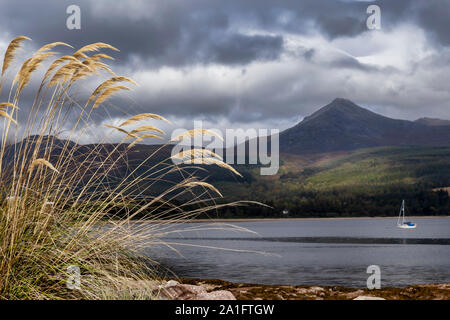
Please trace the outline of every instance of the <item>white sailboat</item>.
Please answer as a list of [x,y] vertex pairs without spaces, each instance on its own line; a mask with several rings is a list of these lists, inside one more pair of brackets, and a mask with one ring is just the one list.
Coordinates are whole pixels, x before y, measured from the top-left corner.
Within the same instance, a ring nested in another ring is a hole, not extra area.
[[405,223],[405,202],[403,199],[402,204],[399,216],[397,223],[397,227],[405,229],[413,229],[417,227],[417,226],[415,223],[407,221]]

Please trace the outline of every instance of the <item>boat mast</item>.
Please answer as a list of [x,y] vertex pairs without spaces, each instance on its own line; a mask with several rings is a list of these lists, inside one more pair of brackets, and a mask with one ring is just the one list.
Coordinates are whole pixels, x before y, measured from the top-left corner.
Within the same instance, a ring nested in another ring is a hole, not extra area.
[[406,201],[402,200],[402,209],[401,207],[402,213],[402,224],[404,223],[405,219],[405,202]]
[[398,225],[400,225],[400,219],[402,219],[402,225],[404,222],[404,200],[402,200],[402,203],[398,219],[397,224]]

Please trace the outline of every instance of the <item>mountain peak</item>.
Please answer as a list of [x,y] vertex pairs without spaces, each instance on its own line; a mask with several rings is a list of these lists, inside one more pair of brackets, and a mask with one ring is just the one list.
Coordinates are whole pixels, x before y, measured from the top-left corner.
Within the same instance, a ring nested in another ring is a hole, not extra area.
[[334,99],[330,104],[336,105],[347,104],[351,104],[355,105],[351,100],[343,98],[338,97]]
[[335,117],[339,115],[345,115],[352,118],[358,116],[364,118],[368,116],[376,115],[370,111],[359,106],[350,100],[342,98],[335,98],[334,100],[309,116],[305,117],[302,123],[308,122],[314,119],[317,119],[323,117]]
[[[283,131],[280,135],[280,151],[293,153],[310,152],[324,152],[348,150],[380,146],[403,145],[431,145],[436,146],[449,145],[450,126],[444,125],[440,120],[437,126],[437,120],[424,120],[415,122],[404,120],[392,119],[373,112],[357,105],[348,99],[338,98],[318,110],[293,127]],[[430,125],[422,125],[423,121]]]
[[352,101],[348,99],[342,98],[335,98],[334,100],[324,107],[325,108],[332,109],[330,108],[347,109],[351,109],[349,108],[358,109],[362,109],[367,110],[359,106]]

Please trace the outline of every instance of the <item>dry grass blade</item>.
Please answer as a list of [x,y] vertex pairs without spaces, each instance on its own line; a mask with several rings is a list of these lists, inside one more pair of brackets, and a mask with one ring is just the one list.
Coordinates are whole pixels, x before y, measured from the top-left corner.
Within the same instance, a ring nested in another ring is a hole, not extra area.
[[55,60],[50,66],[45,74],[43,78],[43,82],[47,80],[52,72],[63,62],[67,61],[78,62],[78,60],[72,56],[64,56]]
[[71,80],[70,82],[72,83],[76,81],[80,80],[95,73],[97,74],[97,72],[93,72],[87,65],[86,67],[82,68],[79,69],[74,72],[71,78]]
[[115,93],[122,90],[131,90],[130,88],[122,85],[117,86],[111,87],[105,90],[97,99],[92,108],[95,109],[102,103],[105,101]]
[[116,126],[104,124],[106,125],[103,126],[107,126],[106,127],[115,129],[127,135],[127,136],[135,138],[139,138],[138,136],[127,131],[123,129]]
[[58,46],[64,46],[68,47],[73,48],[72,46],[66,43],[62,42],[52,42],[54,43],[50,43],[46,45],[45,45],[39,49],[36,53],[41,53],[50,50],[55,47]]
[[101,53],[93,55],[90,59],[94,61],[100,61],[100,59],[116,60],[114,58],[108,55]]
[[11,103],[0,103],[0,108],[4,109],[3,108],[11,107],[11,108],[19,110],[19,108],[15,105]]
[[22,65],[20,70],[16,75],[14,78],[12,83],[14,84],[18,82],[18,81],[20,82],[21,77],[25,74],[29,64],[32,60],[32,56],[31,58],[27,59]]
[[164,135],[165,133],[164,131],[155,127],[151,125],[143,125],[145,126],[141,126],[131,131],[130,133],[133,134],[146,131],[154,131]]
[[194,137],[197,135],[211,134],[212,135],[217,137],[221,140],[223,141],[223,137],[217,133],[211,130],[205,129],[191,129],[172,139],[170,140],[173,142],[178,141],[186,137]]
[[72,83],[81,79],[87,76],[89,76],[95,74],[99,74],[98,69],[102,69],[107,71],[112,74],[114,74],[106,64],[99,62],[92,58],[87,59],[80,64],[84,65],[74,72],[74,73],[71,79],[71,83]]
[[35,166],[42,165],[47,167],[57,173],[59,173],[59,171],[48,161],[44,159],[36,159],[31,163],[30,168],[29,170],[32,171]]
[[220,197],[224,197],[223,196],[221,193],[217,188],[210,184],[206,182],[199,181],[195,181],[193,182],[189,182],[184,185],[187,187],[192,187],[201,186],[211,190],[218,194]]
[[210,157],[215,157],[221,160],[223,160],[223,158],[209,149],[195,148],[194,149],[186,150],[172,156],[171,158],[174,159],[178,159],[183,161],[187,160],[191,160],[199,158]]
[[98,73],[98,69],[100,69],[104,70],[113,75],[116,76],[114,72],[110,69],[108,65],[104,63],[97,61],[99,60],[98,56],[97,58],[91,58],[93,57],[89,58],[85,59],[87,60],[82,61],[82,64],[88,67],[91,71],[96,73],[97,75]]
[[106,89],[111,87],[113,84],[121,82],[129,82],[135,85],[137,85],[137,83],[130,78],[122,76],[115,76],[105,81],[96,88],[88,100],[88,102],[92,100],[102,92]]
[[118,126],[120,127],[128,125],[150,118],[164,121],[168,123],[170,123],[168,120],[161,116],[156,114],[150,113],[143,113],[134,116],[125,121],[121,124]]
[[95,64],[95,61],[94,61],[89,58],[89,59],[86,60],[81,62],[84,66],[93,72],[97,72],[96,70],[97,68]]
[[22,90],[29,83],[31,76],[33,73],[35,71],[41,66],[43,61],[57,53],[55,52],[45,52],[37,54],[28,60],[24,64],[16,77],[13,82],[13,83],[17,81],[19,82],[19,89]]
[[133,146],[146,138],[154,138],[161,139],[163,138],[157,135],[151,134],[146,134],[141,136],[136,139],[131,143],[129,144],[128,149],[133,147]]
[[6,71],[14,59],[17,54],[17,50],[20,48],[21,44],[24,40],[31,40],[31,39],[25,36],[19,36],[12,40],[9,45],[5,53],[3,61],[2,71],[1,75],[3,76]]
[[79,59],[82,58],[86,59],[86,57],[85,53],[95,51],[99,51],[99,49],[104,49],[102,48],[110,49],[115,51],[119,51],[118,49],[108,44],[100,42],[96,43],[95,43],[87,45],[83,47],[77,51],[73,54],[74,57]]
[[[218,165],[218,166],[226,169],[241,177],[243,177],[240,173],[231,166],[224,162],[215,158],[204,158],[200,159],[202,164],[210,165],[213,164]],[[185,162],[188,163],[190,162]]]
[[74,60],[59,68],[52,78],[49,83],[49,87],[51,87],[55,85],[62,79],[64,83],[65,82],[78,70],[82,69],[87,68],[87,67],[77,60]]
[[1,110],[0,111],[0,117],[2,117],[6,118],[12,122],[17,125],[17,123],[10,115],[5,112]]
[[117,76],[109,67],[107,64],[101,62],[95,61],[94,60],[94,65],[96,69],[101,69],[107,72],[111,75],[115,77],[116,76]]

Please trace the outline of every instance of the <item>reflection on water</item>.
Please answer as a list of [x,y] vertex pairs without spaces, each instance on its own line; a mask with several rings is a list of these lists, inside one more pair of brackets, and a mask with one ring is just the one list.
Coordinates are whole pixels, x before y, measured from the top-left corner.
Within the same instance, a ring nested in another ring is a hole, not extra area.
[[[361,244],[427,244],[446,245],[450,245],[450,239],[444,238],[437,239],[425,238],[374,238],[340,237],[260,237],[256,238],[240,237],[231,238],[221,237],[214,238],[212,237],[207,238],[205,237],[183,237],[183,240],[199,240],[210,241],[214,240],[229,241],[260,241],[283,242],[313,243],[338,243]],[[165,240],[179,240],[179,238],[174,238],[166,237]]]
[[[289,221],[285,220],[277,221],[236,223],[239,227],[248,228],[258,234],[216,230],[180,232],[164,239],[169,243],[177,243],[178,254],[163,246],[148,248],[145,252],[181,277],[216,278],[237,282],[276,284],[340,285],[356,287],[365,287],[368,275],[365,271],[370,264],[380,265],[381,270],[382,286],[401,286],[424,283],[450,283],[450,218],[418,219],[413,220],[419,225],[417,229],[407,230],[395,228],[395,219],[300,220]],[[190,229],[205,226],[204,224],[187,224],[175,229]],[[225,248],[229,250],[212,249],[209,247]]]

